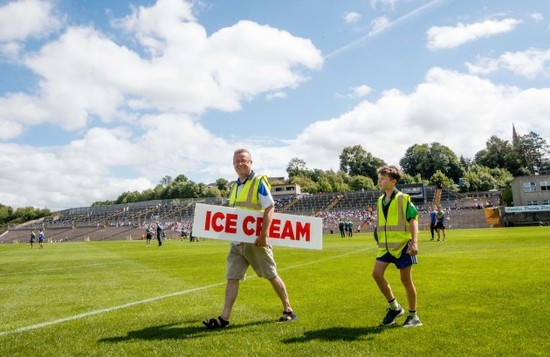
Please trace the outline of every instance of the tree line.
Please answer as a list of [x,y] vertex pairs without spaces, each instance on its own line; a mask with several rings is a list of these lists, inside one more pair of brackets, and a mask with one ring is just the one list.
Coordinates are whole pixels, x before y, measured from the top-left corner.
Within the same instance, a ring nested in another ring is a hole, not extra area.
[[[493,135],[487,140],[485,148],[476,153],[473,158],[458,157],[450,148],[438,142],[419,144],[415,144],[408,148],[399,163],[404,174],[400,183],[421,183],[444,187],[458,192],[502,190],[505,201],[511,202],[510,182],[517,176],[529,175],[550,170],[550,147],[544,138],[534,132],[519,136],[514,129],[512,143]],[[308,168],[306,162],[299,158],[292,158],[285,168],[289,179],[271,184],[300,184],[302,192],[308,193],[333,192],[342,192],[376,189],[377,168],[386,164],[384,160],[373,155],[360,145],[344,147],[339,157],[340,162],[339,171]],[[123,192],[114,200],[93,202],[92,206],[97,206],[140,202],[154,200],[217,197],[227,197],[229,193],[229,181],[223,178],[217,179],[214,184],[196,183],[181,174],[174,178],[166,176],[153,188],[142,191]],[[31,207],[15,209],[0,204],[0,225],[7,222],[18,223],[50,215],[49,209],[40,210]]]
[[49,216],[51,213],[49,209],[40,209],[32,207],[27,207],[14,209],[10,206],[0,204],[0,227],[4,227],[3,226],[8,223],[13,224],[18,224],[30,221],[44,217]]
[[[422,183],[438,186],[442,185],[457,192],[500,190],[508,188],[514,177],[533,174],[543,170],[550,170],[550,148],[544,139],[534,132],[524,135],[517,135],[514,129],[513,142],[509,142],[496,136],[491,136],[486,142],[486,147],[475,154],[472,159],[457,156],[450,148],[438,142],[419,144],[415,144],[408,148],[399,163],[404,174],[401,183]],[[299,184],[304,193],[341,192],[375,189],[377,180],[376,169],[387,163],[383,159],[375,157],[360,145],[343,148],[339,157],[340,166],[338,171],[309,168],[304,160],[296,157],[290,160],[286,168],[288,179],[271,184]],[[227,197],[229,193],[229,182],[221,177],[212,185],[194,182],[183,175],[179,175],[174,179],[166,175],[156,187],[140,192],[124,192],[116,200],[96,202],[92,205],[118,204],[163,199],[218,197]]]

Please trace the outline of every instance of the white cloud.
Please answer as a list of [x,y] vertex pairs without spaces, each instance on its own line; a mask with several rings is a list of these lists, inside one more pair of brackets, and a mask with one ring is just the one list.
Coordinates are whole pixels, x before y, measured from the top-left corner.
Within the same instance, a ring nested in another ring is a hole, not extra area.
[[281,91],[277,91],[277,92],[270,93],[267,95],[266,96],[266,100],[271,101],[269,100],[278,99],[282,99],[287,97],[287,95],[286,93]]
[[[305,160],[309,168],[338,169],[338,157],[344,147],[359,144],[373,155],[395,165],[412,144],[439,142],[449,147],[458,155],[470,157],[485,147],[486,141],[492,134],[511,141],[512,123],[520,133],[534,131],[546,138],[550,137],[550,89],[523,89],[497,85],[485,79],[436,67],[431,69],[414,91],[407,93],[391,88],[383,92],[376,101],[364,100],[351,110],[336,117],[311,124],[292,140],[273,143],[248,139],[233,141],[216,136],[190,116],[181,114],[155,114],[136,117],[133,124],[139,125],[143,134],[134,133],[130,127],[122,126],[110,129],[94,128],[87,130],[83,138],[61,147],[40,149],[12,144],[0,144],[0,167],[4,168],[0,180],[0,202],[17,207],[29,205],[55,209],[88,205],[95,201],[113,199],[123,192],[151,188],[165,175],[174,176],[183,172],[198,182],[206,182],[221,177],[231,179],[234,175],[230,162],[233,149],[246,146],[253,153],[256,170],[274,176],[286,176],[286,166],[292,157],[298,157]],[[132,173],[132,179],[115,177],[111,171],[126,168]],[[357,86],[357,92],[368,91],[367,86]]]
[[378,6],[379,3],[383,8],[390,8],[391,10],[395,9],[395,4],[399,1],[397,0],[370,0],[370,4],[373,9],[376,9]]
[[[196,22],[188,2],[177,0],[160,0],[150,7],[139,7],[129,16],[112,22],[137,41],[137,51],[125,46],[93,27],[68,26],[57,39],[49,40],[37,51],[24,57],[23,65],[32,70],[39,79],[35,91],[7,93],[0,97],[0,140],[9,140],[22,135],[31,126],[52,124],[68,131],[77,131],[81,138],[55,147],[38,148],[14,144],[0,144],[0,167],[11,172],[0,177],[0,202],[17,207],[29,205],[54,209],[90,205],[93,201],[113,199],[123,192],[151,188],[163,175],[189,172],[197,177],[232,177],[234,173],[230,161],[234,147],[258,148],[256,158],[269,157],[270,153],[262,154],[261,145],[254,142],[229,142],[212,134],[198,122],[197,116],[209,109],[224,111],[238,110],[242,102],[263,94],[270,98],[284,98],[284,90],[295,87],[307,79],[305,69],[318,70],[323,62],[322,56],[309,39],[296,37],[285,31],[248,21],[222,28],[208,36],[203,26]],[[4,34],[4,38],[23,38],[35,33],[29,30],[24,35]],[[125,168],[134,179],[120,178],[117,174]]]
[[360,98],[365,96],[371,93],[372,92],[372,88],[367,85],[362,85],[351,88],[351,92],[347,96],[351,98]]
[[451,148],[456,154],[472,158],[478,150],[484,149],[486,140],[492,135],[496,135],[507,140],[511,140],[512,123],[521,132],[535,131],[543,137],[550,137],[550,123],[547,119],[550,115],[550,89],[534,89],[524,90],[514,87],[499,86],[477,77],[439,68],[432,68],[427,74],[424,82],[418,85],[414,92],[407,94],[394,89],[386,90],[376,102],[364,101],[350,111],[332,119],[314,123],[307,127],[289,146],[292,153],[306,161],[308,167],[338,169],[338,157],[344,147],[360,144],[373,155],[395,165],[404,154],[407,148],[414,144],[438,142]]
[[390,20],[386,17],[378,17],[371,21],[372,28],[370,32],[369,31],[369,36],[373,36],[387,29],[392,26],[392,24]]
[[471,74],[488,74],[496,71],[500,69],[505,69],[510,71],[517,75],[523,76],[528,78],[543,77],[550,77],[550,50],[536,49],[531,49],[521,52],[507,52],[496,58],[479,58],[474,65],[468,62],[466,65]]
[[360,14],[356,12],[349,12],[344,15],[344,19],[346,23],[356,23],[361,20],[362,17],[361,14]]
[[429,29],[427,33],[428,38],[427,47],[430,49],[445,49],[454,48],[469,42],[483,38],[487,38],[498,34],[513,31],[522,21],[510,18],[498,21],[494,20],[488,20],[481,22],[469,24],[458,23],[456,26],[434,26]]
[[543,20],[544,18],[544,16],[540,13],[532,13],[530,16],[531,18],[537,22],[539,22]]
[[[208,37],[203,27],[194,21],[187,3],[177,0],[162,0],[151,7],[135,9],[133,15],[115,22],[133,33],[153,56],[147,59],[126,47],[118,44],[95,29],[84,27],[70,27],[57,39],[44,45],[40,50],[26,58],[25,64],[41,78],[38,95],[15,94],[1,98],[0,120],[12,122],[12,126],[25,126],[47,122],[72,130],[85,128],[91,115],[109,122],[126,110],[153,110],[200,114],[208,109],[227,111],[239,110],[241,102],[263,93],[271,93],[295,87],[307,79],[299,68],[319,69],[323,62],[321,54],[309,40],[293,36],[288,32],[246,21],[219,30]],[[8,138],[22,131],[11,130],[1,136]],[[40,110],[30,110],[21,106],[22,101],[30,108],[40,108]]]
[[[209,33],[195,20],[187,1],[163,0],[150,7],[137,7],[130,16],[114,21],[135,42],[130,48],[95,28],[75,25],[65,28],[57,38],[48,41],[37,51],[25,57],[22,63],[40,78],[33,88],[26,92],[4,94],[0,99],[0,203],[16,207],[35,206],[56,209],[90,205],[93,201],[114,199],[122,192],[152,188],[163,176],[183,173],[198,183],[222,177],[231,179],[235,174],[230,163],[233,149],[246,146],[253,154],[256,170],[274,176],[284,176],[287,163],[295,156],[304,159],[310,168],[338,169],[338,157],[344,147],[357,144],[389,163],[397,163],[408,147],[416,143],[440,142],[460,154],[470,157],[485,146],[485,141],[494,134],[509,140],[513,122],[519,132],[535,131],[545,138],[550,137],[550,90],[500,86],[471,74],[498,68],[542,74],[539,66],[545,67],[545,52],[523,54],[536,58],[539,64],[521,61],[518,54],[503,56],[497,60],[481,59],[469,75],[436,67],[428,71],[425,80],[409,93],[393,88],[380,92],[376,99],[363,100],[354,108],[330,119],[314,122],[291,140],[269,141],[264,138],[224,138],[208,130],[200,121],[201,114],[208,110],[235,111],[246,101],[282,98],[293,88],[307,80],[307,71],[320,69],[324,60],[311,41],[272,27],[245,20]],[[51,124],[72,132],[78,139],[51,147],[29,146],[4,141],[22,136],[31,126]],[[375,30],[382,31],[420,14],[439,2],[432,1],[392,22],[383,17],[373,23]],[[362,98],[373,91],[367,84],[351,88],[349,96]],[[239,123],[219,123],[223,125],[243,125]]]
[[0,7],[0,41],[17,41],[24,40],[29,37],[42,37],[56,31],[61,26],[61,20],[52,14],[53,5],[50,1],[36,0],[20,0],[11,2],[4,6]]

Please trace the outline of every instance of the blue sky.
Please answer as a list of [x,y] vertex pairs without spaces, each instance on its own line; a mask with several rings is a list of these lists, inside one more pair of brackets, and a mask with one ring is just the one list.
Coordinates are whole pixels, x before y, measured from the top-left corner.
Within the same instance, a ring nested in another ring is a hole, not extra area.
[[550,143],[550,3],[536,0],[354,0],[344,1],[298,0],[152,1],[0,0],[0,203],[14,207],[35,207],[57,209],[87,206],[96,201],[116,199],[121,192],[152,188],[165,176],[183,174],[195,182],[211,183],[219,178],[233,179],[232,152],[242,146],[252,151],[255,169],[271,176],[285,176],[287,162],[296,157],[304,160],[309,168],[338,170],[339,156],[345,146],[359,145],[388,163],[397,164],[410,145],[439,142],[449,147],[458,155],[472,158],[493,134],[510,141],[513,124],[521,135],[533,130]]

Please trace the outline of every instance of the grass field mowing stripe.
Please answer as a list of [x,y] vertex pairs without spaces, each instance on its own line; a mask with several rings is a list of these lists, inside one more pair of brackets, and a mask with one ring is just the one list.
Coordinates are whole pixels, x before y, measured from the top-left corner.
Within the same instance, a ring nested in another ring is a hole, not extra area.
[[0,336],[4,336],[10,334],[17,333],[40,328],[65,322],[100,314],[118,310],[121,309],[130,307],[141,304],[152,302],[163,299],[186,294],[208,289],[213,287],[217,287],[226,284],[223,282],[177,292],[141,300],[128,303],[108,308],[93,311],[76,315],[47,322],[22,327],[11,331],[0,332]]
[[[51,321],[36,324],[22,327],[11,331],[1,331],[0,336],[18,333],[36,329],[91,316],[110,312],[138,305],[173,297],[183,295],[216,287],[221,286],[226,284],[226,281],[223,282],[212,284],[206,286],[194,288],[173,293],[154,297],[107,308],[101,309],[80,314]],[[298,268],[310,265],[317,264],[359,253],[374,249],[370,247],[323,259],[312,261],[297,265],[290,266],[282,269],[277,269],[280,271],[284,271]],[[247,279],[257,278],[257,276],[253,276]]]
[[[66,271],[68,268],[73,269],[80,269],[94,267],[100,267],[112,265],[116,265],[119,263],[114,262],[112,263],[99,263],[79,265],[69,266],[71,267],[64,266],[52,268],[41,268],[40,271],[41,273],[45,273],[57,271]],[[4,273],[0,274],[0,277],[11,275],[10,276],[22,275],[26,275],[29,273],[26,271],[14,271],[12,272]]]

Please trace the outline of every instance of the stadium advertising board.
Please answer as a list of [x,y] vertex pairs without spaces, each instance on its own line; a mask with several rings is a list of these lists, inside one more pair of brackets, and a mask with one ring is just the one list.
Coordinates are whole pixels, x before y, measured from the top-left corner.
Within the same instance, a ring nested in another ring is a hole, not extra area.
[[550,211],[550,205],[535,205],[531,206],[523,206],[509,207],[505,207],[505,213],[514,213],[533,212],[537,212]]
[[[261,231],[263,213],[254,211],[239,209],[231,207],[211,205],[196,203],[193,224],[193,235],[199,237],[253,243]],[[275,246],[282,246],[307,249],[322,250],[322,219],[317,217],[301,216],[278,213],[274,213],[268,237],[268,244]]]

